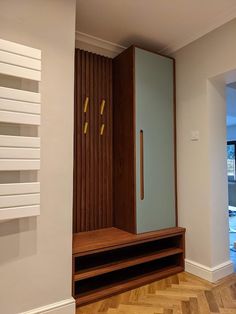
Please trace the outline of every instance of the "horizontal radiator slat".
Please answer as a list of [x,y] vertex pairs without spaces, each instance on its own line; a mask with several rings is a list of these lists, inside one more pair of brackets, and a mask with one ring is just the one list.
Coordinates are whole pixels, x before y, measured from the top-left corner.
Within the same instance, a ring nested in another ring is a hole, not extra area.
[[5,111],[9,111],[21,113],[40,114],[40,104],[38,103],[34,103],[19,101],[12,100],[0,98],[0,110]]
[[32,193],[40,193],[40,183],[38,182],[29,182],[25,183],[14,183],[0,184],[0,196],[7,195],[29,194]]
[[24,194],[20,195],[14,195],[0,196],[0,208],[11,207],[23,206],[27,205],[39,205],[40,203],[40,194]]
[[0,147],[0,160],[3,159],[39,159],[40,157],[40,149],[36,148],[20,148],[4,147]]
[[23,160],[17,159],[0,159],[0,171],[11,171],[30,170],[39,170],[40,168],[40,161],[38,160],[27,160],[21,159]]
[[12,53],[18,54],[20,55],[29,57],[41,60],[41,50],[34,48],[33,48],[20,44],[5,40],[1,39],[0,40],[0,50],[5,51]]
[[39,71],[41,71],[41,61],[37,59],[32,58],[27,56],[24,56],[13,53],[0,50],[0,62],[21,67],[27,68]]
[[0,73],[3,74],[13,76],[37,81],[41,81],[41,71],[35,70],[30,69],[13,65],[5,63],[0,62]]
[[0,122],[10,123],[21,124],[36,125],[40,125],[40,115],[23,113],[13,112],[5,111],[1,111],[0,109]]
[[16,136],[0,135],[0,147],[19,147],[28,148],[26,147],[33,148],[40,148],[40,138],[38,137],[32,137]]
[[18,207],[4,208],[0,209],[0,220],[14,219],[18,218],[22,218],[27,217],[36,216],[40,214],[40,206],[38,205],[35,205],[31,206],[26,206]]
[[0,87],[0,98],[14,100],[18,101],[22,101],[36,103],[40,103],[40,93],[37,93],[23,90],[15,89],[4,87]]

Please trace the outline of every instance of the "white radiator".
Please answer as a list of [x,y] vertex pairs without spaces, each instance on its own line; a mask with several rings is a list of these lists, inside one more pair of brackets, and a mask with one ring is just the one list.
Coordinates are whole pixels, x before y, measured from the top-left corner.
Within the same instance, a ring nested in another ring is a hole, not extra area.
[[[15,136],[13,132],[8,132],[0,133],[0,178],[3,171],[6,178],[6,171],[15,171],[20,173],[16,176],[16,182],[7,183],[0,181],[0,220],[5,220],[40,215],[40,182],[26,182],[26,178],[31,178],[30,174],[25,176],[21,175],[23,171],[39,171],[40,167],[40,138],[37,136],[25,136],[27,128],[24,128],[24,136],[19,135]],[[10,88],[3,86],[0,79],[0,126],[7,125],[8,130],[17,126],[20,131],[21,126],[27,126],[37,128],[36,133],[38,133],[38,128],[40,124],[40,93],[26,90]],[[41,51],[37,49],[0,39],[0,74],[7,75],[7,80],[16,78],[37,81],[33,83],[38,85],[41,78]],[[24,177],[24,182],[20,182],[22,177]]]

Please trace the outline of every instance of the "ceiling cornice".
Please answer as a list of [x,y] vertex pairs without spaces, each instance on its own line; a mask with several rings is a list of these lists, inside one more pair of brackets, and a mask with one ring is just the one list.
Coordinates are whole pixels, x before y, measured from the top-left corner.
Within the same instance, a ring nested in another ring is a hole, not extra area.
[[120,53],[127,48],[121,45],[93,36],[82,32],[76,31],[76,37],[75,35],[76,41],[81,42],[106,50],[115,54],[119,54]]

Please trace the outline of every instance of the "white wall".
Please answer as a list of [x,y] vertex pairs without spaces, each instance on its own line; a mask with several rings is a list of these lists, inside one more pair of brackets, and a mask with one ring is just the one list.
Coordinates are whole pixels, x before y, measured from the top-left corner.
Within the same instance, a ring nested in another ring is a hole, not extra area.
[[234,125],[232,126],[228,126],[227,129],[227,140],[229,141],[236,140],[236,126]]
[[40,173],[41,187],[41,215],[37,218],[24,219],[2,223],[0,229],[0,314],[15,314],[54,303],[55,313],[60,305],[65,305],[62,309],[58,309],[58,313],[74,314],[74,306],[71,296],[72,222],[72,191],[73,179],[72,175],[73,161],[73,78],[75,23],[75,0],[0,0],[0,38],[31,46],[42,50],[42,75],[41,92],[42,98],[41,155],[41,169]]
[[[228,238],[227,203],[226,149],[226,121],[225,84],[234,81],[236,65],[236,43],[235,39],[236,29],[236,19],[235,19],[176,52],[174,56],[176,60],[177,104],[177,139],[178,181],[179,224],[187,228],[186,243],[186,255],[188,270],[208,279],[213,280],[231,272],[233,267],[229,261]],[[190,141],[190,130],[200,130],[200,141]]]

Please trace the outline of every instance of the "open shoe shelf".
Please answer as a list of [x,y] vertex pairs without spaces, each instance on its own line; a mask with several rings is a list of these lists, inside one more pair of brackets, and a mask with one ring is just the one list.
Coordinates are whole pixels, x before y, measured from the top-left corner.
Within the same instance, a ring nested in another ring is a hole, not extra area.
[[[114,228],[109,228],[83,233],[74,234],[73,275],[73,290],[77,305],[89,303],[114,294],[119,293],[176,273],[183,271],[184,245],[184,234],[185,230],[182,228],[173,228],[160,231],[136,235]],[[79,241],[80,243],[79,250],[75,250]],[[106,242],[107,237],[111,240]],[[83,242],[88,244],[83,246]]]

